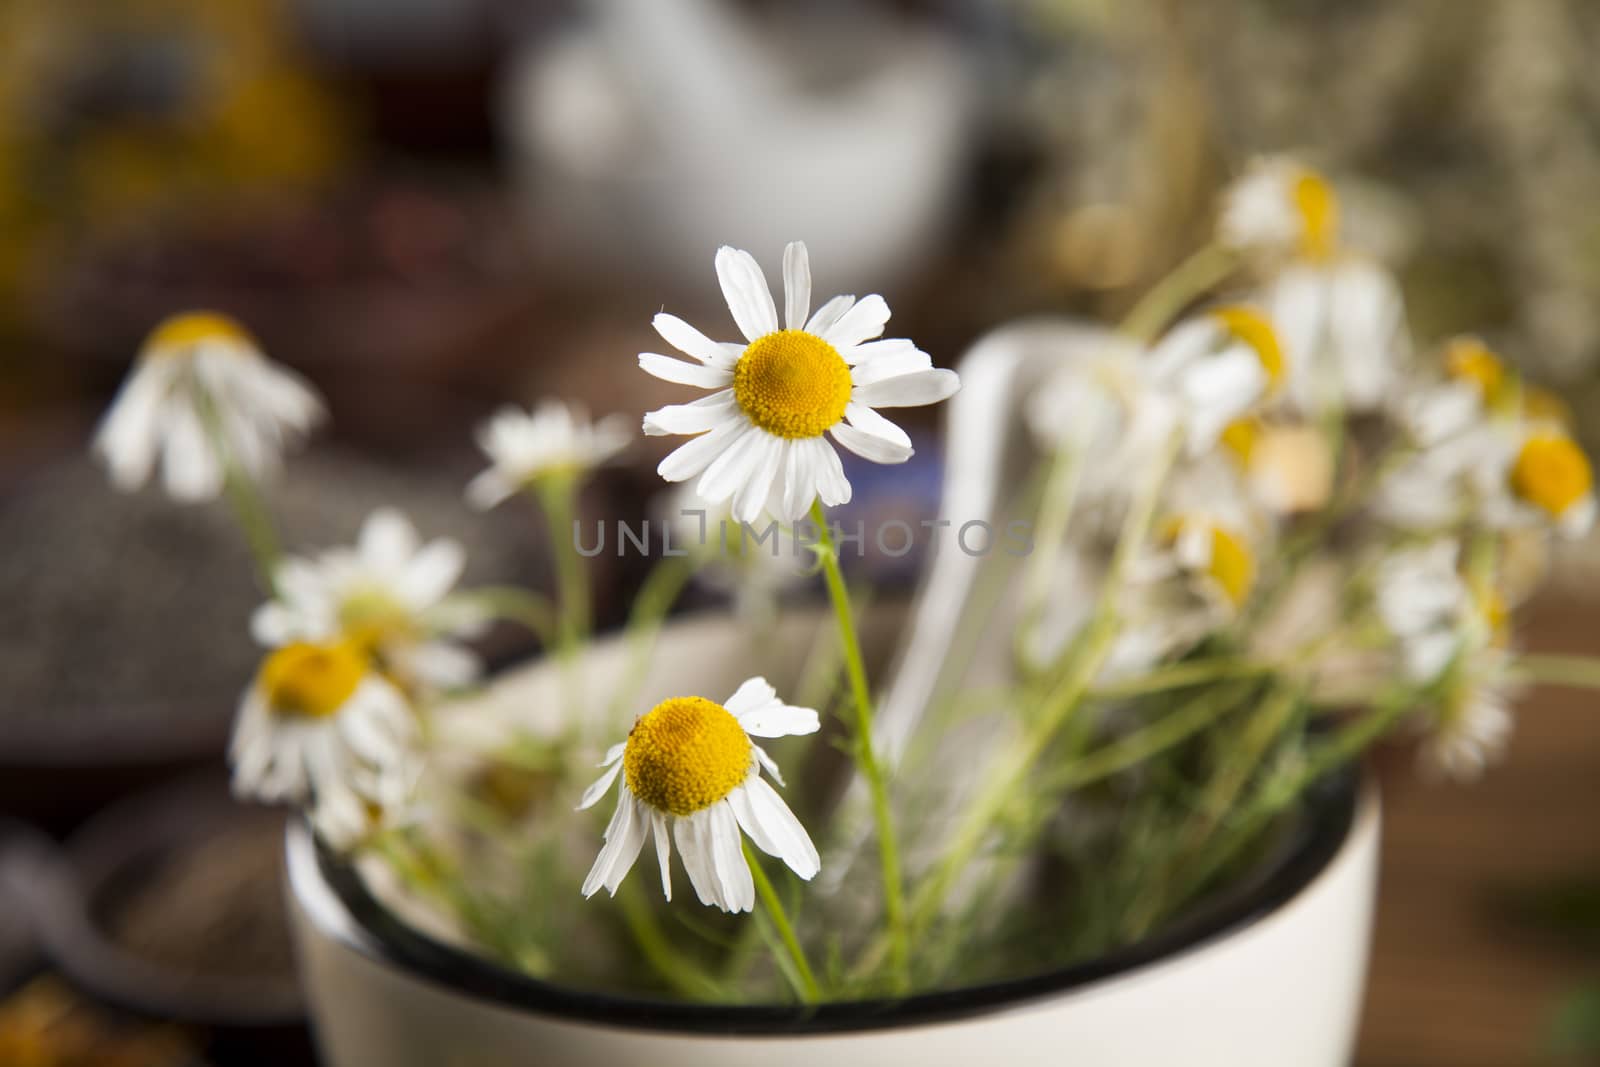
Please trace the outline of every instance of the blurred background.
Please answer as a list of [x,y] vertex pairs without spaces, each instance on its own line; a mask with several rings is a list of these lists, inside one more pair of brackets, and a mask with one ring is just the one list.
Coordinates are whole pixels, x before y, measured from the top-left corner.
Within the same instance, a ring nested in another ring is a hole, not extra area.
[[[229,311],[327,394],[334,419],[272,497],[294,546],[344,543],[378,502],[401,505],[427,535],[465,540],[475,580],[549,582],[531,511],[468,514],[459,491],[477,466],[470,427],[500,403],[557,394],[632,416],[678,397],[633,366],[661,306],[708,324],[725,322],[710,266],[714,246],[731,242],[774,264],[786,240],[808,241],[820,291],[882,292],[897,312],[893,326],[950,366],[983,330],[1038,311],[1112,317],[1208,234],[1215,192],[1256,153],[1293,150],[1335,176],[1355,240],[1401,272],[1419,340],[1473,328],[1563,395],[1600,432],[1600,5],[1587,0],[852,0],[97,0],[0,0],[0,604],[0,1064],[311,1064],[279,908],[277,816],[228,804],[220,757],[238,693],[255,665],[244,622],[257,599],[245,551],[221,507],[175,508],[153,491],[120,497],[87,459],[87,436],[152,324],[177,309]],[[1397,753],[1374,966],[1360,1067],[1468,1067],[1600,1061],[1600,718],[1585,697],[1538,692],[1526,700],[1508,762],[1474,790],[1415,785]],[[1582,549],[1566,557],[1524,640],[1539,649],[1596,653],[1595,561]],[[657,456],[643,443],[592,489],[592,513],[642,518]],[[939,468],[930,415],[916,478],[895,478],[874,500],[910,512],[932,510]],[[608,561],[598,610],[616,621],[638,562]],[[491,656],[524,654],[515,633],[495,633]]]

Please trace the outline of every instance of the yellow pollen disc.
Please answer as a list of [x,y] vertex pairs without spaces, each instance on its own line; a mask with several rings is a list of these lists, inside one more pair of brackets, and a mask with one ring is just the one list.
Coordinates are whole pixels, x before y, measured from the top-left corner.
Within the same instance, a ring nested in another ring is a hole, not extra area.
[[1452,340],[1446,347],[1444,356],[1446,372],[1451,379],[1470,382],[1477,386],[1484,401],[1491,402],[1500,395],[1506,383],[1506,369],[1503,361],[1476,337],[1464,336]]
[[849,367],[833,346],[821,338],[801,330],[783,330],[764,335],[750,344],[741,356],[732,373],[735,400],[753,423],[770,433],[783,438],[810,438],[819,436],[842,419],[853,389]]
[[1570,437],[1559,433],[1544,432],[1531,435],[1525,440],[1510,473],[1511,489],[1519,497],[1557,519],[1591,492],[1593,484],[1592,467],[1581,449]]
[[1242,604],[1252,588],[1255,574],[1255,564],[1251,552],[1241,539],[1221,527],[1213,527],[1211,531],[1211,556],[1207,571],[1209,575],[1221,588],[1234,606]]
[[1339,209],[1337,197],[1330,183],[1314,171],[1304,170],[1296,181],[1292,193],[1294,203],[1302,222],[1302,252],[1310,259],[1323,259],[1330,257],[1336,249]]
[[254,340],[241,324],[231,317],[216,312],[190,312],[171,316],[159,324],[148,337],[143,348],[144,355],[155,357],[184,354],[194,345],[207,341],[218,340],[234,342],[243,349],[255,348]]
[[681,697],[665,700],[637,721],[628,735],[623,761],[628,788],[650,807],[683,817],[706,808],[725,797],[748,777],[753,757],[751,741],[735,717],[719,704],[700,697]]
[[1238,462],[1241,467],[1248,467],[1251,456],[1262,434],[1262,427],[1258,420],[1249,417],[1236,420],[1226,426],[1220,436],[1221,443]]
[[1211,313],[1231,335],[1254,350],[1268,377],[1269,388],[1276,388],[1282,381],[1285,371],[1285,361],[1282,348],[1275,330],[1268,319],[1258,310],[1243,305],[1234,305],[1214,309]]
[[286,645],[270,654],[260,668],[258,683],[271,709],[280,715],[319,718],[333,716],[346,703],[366,675],[367,661],[358,650],[346,644],[322,645],[299,642]]

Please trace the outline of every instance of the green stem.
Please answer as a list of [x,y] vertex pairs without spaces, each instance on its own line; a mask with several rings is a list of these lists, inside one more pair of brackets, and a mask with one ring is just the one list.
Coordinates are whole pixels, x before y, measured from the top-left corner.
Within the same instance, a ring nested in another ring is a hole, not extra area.
[[1097,687],[1090,694],[1091,698],[1098,701],[1122,700],[1215,681],[1252,677],[1270,673],[1276,669],[1275,665],[1236,657],[1216,657],[1181,662],[1134,677]]
[[556,577],[558,612],[558,635],[565,654],[574,651],[586,635],[590,624],[589,598],[584,563],[577,550],[575,525],[577,482],[566,478],[549,478],[538,483],[536,489],[549,529]]
[[491,586],[475,588],[457,596],[462,603],[478,606],[495,618],[516,623],[528,629],[544,644],[553,643],[556,625],[554,608],[547,598],[535,592],[514,586]]
[[1508,672],[1511,679],[1538,684],[1587,689],[1600,689],[1600,658],[1574,655],[1544,654],[1524,654],[1516,657]]
[[1024,602],[1017,627],[1017,654],[1020,662],[1027,663],[1034,633],[1044,612],[1044,607],[1052,592],[1054,575],[1065,541],[1065,536],[1077,494],[1077,487],[1082,467],[1070,448],[1060,448],[1052,459],[1041,504],[1034,542],[1038,547],[1025,564],[1022,585]]
[[1138,765],[1198,733],[1235,709],[1239,689],[1235,686],[1210,688],[1153,722],[1081,757],[1047,780],[1042,787],[1045,791],[1052,792],[1081,788]]
[[1097,609],[1073,654],[1065,675],[1045,702],[1043,711],[1005,765],[989,777],[990,786],[967,810],[967,816],[952,836],[951,845],[918,894],[914,904],[914,928],[919,930],[938,913],[951,886],[974,858],[994,822],[1013,799],[1019,785],[1086,697],[1089,687],[1103,665],[1120,630],[1116,600],[1127,568],[1148,534],[1168,471],[1176,455],[1178,440],[1174,437],[1129,509],[1111,559]]
[[1121,331],[1138,340],[1148,342],[1158,336],[1167,324],[1197,298],[1228,277],[1238,265],[1233,252],[1223,246],[1211,244],[1199,249],[1148,290],[1124,318]]
[[702,1000],[722,1000],[722,988],[710,976],[689,964],[661,930],[649,905],[628,884],[616,896],[620,912],[638,949],[646,961],[669,986],[681,995]]
[[273,521],[257,486],[230,457],[227,461],[225,480],[225,493],[236,519],[244,533],[264,591],[270,596],[276,596],[276,572],[282,553]]
[[821,998],[821,991],[814,974],[775,889],[750,845],[746,841],[743,845],[744,855],[750,868],[757,892],[761,899],[768,917],[776,928],[790,956],[799,980],[799,992],[805,1003],[817,1003]]
[[909,984],[909,948],[901,867],[889,799],[887,777],[877,754],[873,733],[873,710],[871,694],[850,600],[824,509],[819,501],[813,504],[810,517],[818,528],[819,556],[837,623],[855,710],[854,735],[857,762],[869,789],[879,848],[892,969],[898,986],[903,988]]

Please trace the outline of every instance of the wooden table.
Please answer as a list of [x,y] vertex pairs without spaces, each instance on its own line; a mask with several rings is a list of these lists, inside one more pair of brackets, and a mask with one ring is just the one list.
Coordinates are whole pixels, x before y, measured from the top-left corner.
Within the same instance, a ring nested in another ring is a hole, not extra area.
[[[1472,787],[1417,781],[1404,758],[1380,760],[1386,786],[1383,864],[1373,960],[1357,1062],[1360,1067],[1514,1067],[1537,1064],[1542,1032],[1561,994],[1582,980],[1600,979],[1600,956],[1510,920],[1505,913],[1506,893],[1581,875],[1600,882],[1600,693],[1539,688],[1524,695],[1507,759]],[[1600,653],[1600,604],[1549,600],[1536,604],[1523,631],[1527,647],[1549,652]]]

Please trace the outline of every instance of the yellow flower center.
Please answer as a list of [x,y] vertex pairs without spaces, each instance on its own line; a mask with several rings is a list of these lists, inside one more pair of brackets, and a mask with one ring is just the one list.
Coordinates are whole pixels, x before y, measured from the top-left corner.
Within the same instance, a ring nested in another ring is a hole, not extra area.
[[1447,345],[1444,356],[1447,375],[1455,380],[1470,382],[1476,385],[1484,402],[1489,403],[1499,397],[1506,383],[1507,374],[1504,362],[1476,337],[1467,336],[1454,339]]
[[1255,567],[1253,556],[1243,540],[1221,527],[1213,527],[1211,531],[1211,553],[1207,573],[1221,588],[1234,606],[1242,604],[1253,586]]
[[1269,388],[1276,388],[1282,381],[1285,371],[1285,359],[1279,339],[1270,321],[1258,310],[1243,305],[1233,305],[1214,309],[1211,314],[1234,337],[1253,349],[1268,377]]
[[1233,421],[1225,427],[1220,436],[1220,441],[1241,467],[1248,468],[1249,462],[1262,434],[1262,426],[1258,419],[1247,417]]
[[1327,259],[1336,249],[1339,208],[1337,197],[1330,183],[1315,171],[1305,170],[1296,180],[1292,194],[1295,206],[1301,218],[1303,228],[1301,238],[1303,254],[1312,259]]
[[721,705],[698,696],[666,699],[639,719],[629,733],[623,760],[629,790],[653,808],[683,817],[715,804],[743,782],[749,774],[753,756],[751,742],[737,719]]
[[761,336],[747,347],[733,370],[733,391],[737,403],[753,423],[775,436],[786,438],[809,438],[819,436],[842,419],[853,389],[850,368],[831,344],[803,330],[781,330]]
[[324,718],[337,714],[367,674],[367,661],[358,650],[347,644],[321,645],[297,642],[279,648],[267,657],[259,672],[258,683],[271,710],[283,716],[315,718]]
[[1590,493],[1593,483],[1592,467],[1581,449],[1568,435],[1542,431],[1529,436],[1524,442],[1510,473],[1511,488],[1516,495],[1554,517],[1559,517]]
[[243,351],[254,347],[254,341],[244,327],[233,318],[216,312],[189,312],[171,316],[160,323],[149,336],[142,350],[147,357],[181,356],[187,354],[192,347],[203,342],[216,340],[234,342],[237,350]]

